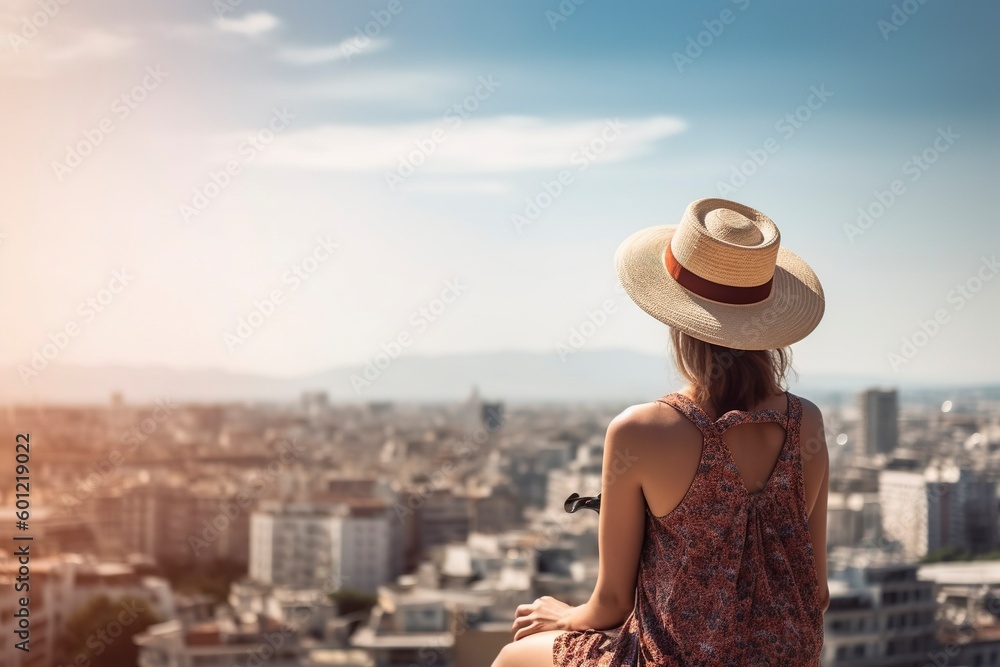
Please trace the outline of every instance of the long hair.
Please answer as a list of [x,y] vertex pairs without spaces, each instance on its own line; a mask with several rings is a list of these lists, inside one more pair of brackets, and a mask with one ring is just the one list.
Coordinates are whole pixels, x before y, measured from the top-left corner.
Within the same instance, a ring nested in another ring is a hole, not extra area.
[[786,375],[792,371],[790,347],[768,350],[742,350],[725,347],[702,341],[671,327],[671,340],[676,365],[679,372],[693,386],[695,402],[703,406],[710,405],[718,417],[731,409],[748,410],[768,396],[785,391]]

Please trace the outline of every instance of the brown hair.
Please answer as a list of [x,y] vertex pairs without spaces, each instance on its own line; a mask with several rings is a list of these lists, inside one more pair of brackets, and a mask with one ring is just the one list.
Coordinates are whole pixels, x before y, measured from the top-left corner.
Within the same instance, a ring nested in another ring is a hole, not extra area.
[[671,339],[676,366],[681,375],[691,383],[694,391],[694,399],[699,405],[714,410],[716,418],[733,409],[749,410],[769,396],[784,391],[787,374],[791,371],[791,351],[788,347],[768,350],[739,350],[702,341],[671,327]]

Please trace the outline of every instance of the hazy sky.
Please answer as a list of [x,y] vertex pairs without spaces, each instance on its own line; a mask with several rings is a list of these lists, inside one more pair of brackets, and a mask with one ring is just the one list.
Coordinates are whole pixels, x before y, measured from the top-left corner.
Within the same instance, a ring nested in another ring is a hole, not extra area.
[[630,348],[660,354],[666,350],[666,331],[617,291],[612,259],[619,242],[642,226],[676,223],[689,201],[720,194],[764,211],[780,226],[782,242],[812,264],[827,290],[827,314],[813,336],[794,347],[799,373],[863,374],[907,381],[998,381],[999,229],[997,211],[999,5],[989,2],[803,3],[748,0],[702,3],[474,2],[401,0],[274,3],[232,0],[160,2],[6,0],[0,12],[1,114],[0,306],[4,320],[0,364],[25,364],[52,339],[55,363],[119,363],[221,368],[287,375],[364,361],[399,339],[403,354],[556,349],[611,299],[607,322],[586,332],[585,349]]

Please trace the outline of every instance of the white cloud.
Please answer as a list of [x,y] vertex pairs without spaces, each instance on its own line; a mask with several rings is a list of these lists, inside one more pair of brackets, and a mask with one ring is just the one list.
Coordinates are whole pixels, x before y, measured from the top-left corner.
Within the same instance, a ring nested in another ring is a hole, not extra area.
[[366,38],[362,40],[357,37],[350,37],[334,45],[319,47],[286,47],[277,52],[276,57],[280,60],[290,64],[304,66],[340,61],[349,61],[356,56],[369,54],[382,50],[388,46],[390,42],[387,38]]
[[555,169],[579,165],[582,160],[606,162],[623,161],[651,152],[656,141],[685,130],[683,119],[665,116],[624,119],[600,119],[570,122],[521,116],[500,116],[463,120],[454,113],[440,120],[415,123],[375,125],[347,124],[329,124],[282,134],[261,156],[261,163],[273,166],[335,171],[379,171],[396,169],[402,161],[420,162],[421,173],[497,173],[541,169]]
[[277,17],[267,12],[262,11],[249,13],[237,18],[219,17],[214,24],[219,30],[249,36],[257,36],[275,29],[281,23]]
[[96,59],[109,59],[117,57],[131,50],[135,42],[133,38],[121,32],[115,32],[100,28],[73,28],[64,23],[44,26],[33,31],[17,30],[7,35],[10,45],[0,49],[0,76],[11,76],[21,78],[37,78],[58,74],[61,70]]

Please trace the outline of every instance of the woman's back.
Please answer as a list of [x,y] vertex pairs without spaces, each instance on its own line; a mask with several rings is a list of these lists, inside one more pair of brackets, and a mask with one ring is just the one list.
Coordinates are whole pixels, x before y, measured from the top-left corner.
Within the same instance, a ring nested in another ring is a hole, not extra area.
[[807,489],[804,472],[814,462],[825,468],[819,448],[802,446],[803,403],[796,396],[781,394],[757,409],[750,411],[731,411],[715,420],[690,398],[677,392],[634,410],[625,418],[635,426],[643,477],[642,490],[648,509],[638,577],[636,607],[613,642],[594,632],[569,633],[555,641],[555,665],[583,664],[620,665],[631,663],[639,646],[648,664],[663,665],[723,664],[816,665],[821,651],[826,590],[825,560],[816,557],[809,524],[810,507],[818,495],[819,482]]
[[[643,449],[644,497],[654,515],[661,516],[668,514],[682,500],[694,477],[701,455],[703,444],[702,430],[689,418],[661,400],[632,408],[628,418],[644,431],[643,438],[649,444]],[[727,429],[722,437],[747,489],[753,492],[762,489],[773,470],[785,440],[785,429],[776,421],[744,423]],[[811,515],[822,490],[827,460],[827,452],[821,412],[815,405],[801,397],[797,397],[802,404],[802,416],[799,433],[807,509]],[[751,412],[770,410],[787,414],[788,400],[785,393],[772,395],[752,408]],[[708,409],[700,408],[707,418],[713,420],[719,417]],[[824,583],[826,573],[819,573]]]

